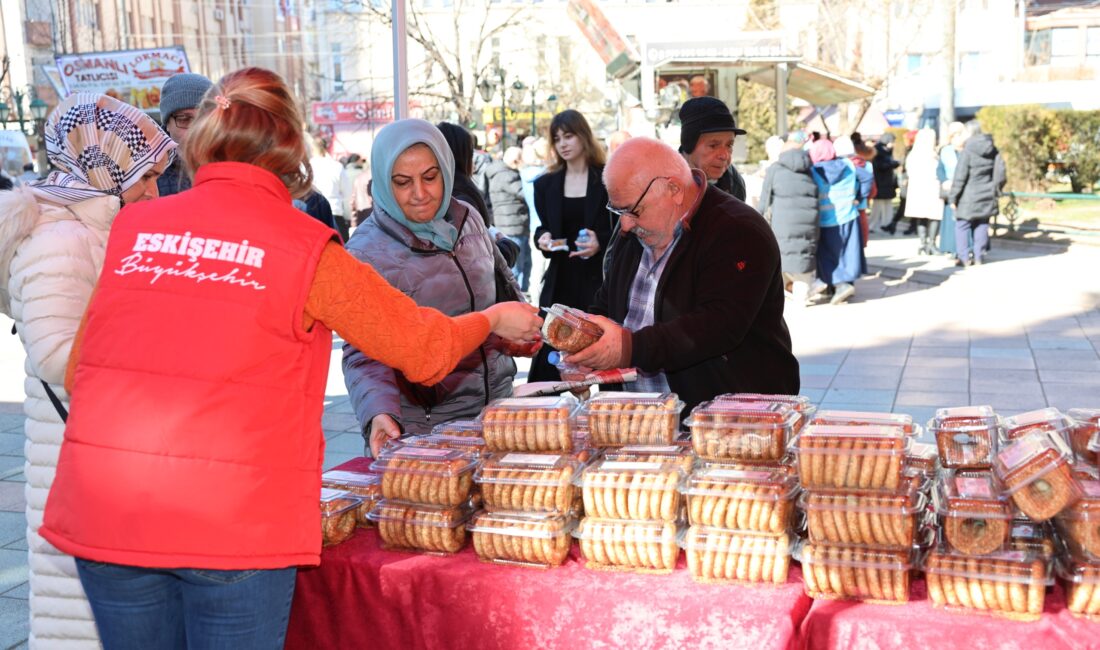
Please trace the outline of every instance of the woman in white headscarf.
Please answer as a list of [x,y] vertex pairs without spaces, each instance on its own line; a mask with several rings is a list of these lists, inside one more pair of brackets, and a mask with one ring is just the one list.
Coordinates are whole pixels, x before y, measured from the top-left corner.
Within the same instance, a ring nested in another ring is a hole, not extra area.
[[46,124],[46,149],[54,170],[47,178],[0,195],[0,311],[11,316],[26,351],[25,454],[27,538],[30,569],[30,647],[100,647],[95,625],[72,558],[59,552],[38,534],[62,443],[68,398],[62,384],[73,339],[90,299],[103,262],[109,229],[122,204],[157,198],[157,178],[171,162],[176,145],[145,112],[106,96],[85,93],[69,96],[53,111]]
[[913,147],[906,159],[906,168],[908,180],[906,216],[916,220],[918,236],[920,241],[919,254],[931,255],[935,253],[936,241],[944,211],[944,200],[941,196],[941,182],[936,173],[940,164],[935,147],[936,136],[934,129],[924,128],[917,132]]

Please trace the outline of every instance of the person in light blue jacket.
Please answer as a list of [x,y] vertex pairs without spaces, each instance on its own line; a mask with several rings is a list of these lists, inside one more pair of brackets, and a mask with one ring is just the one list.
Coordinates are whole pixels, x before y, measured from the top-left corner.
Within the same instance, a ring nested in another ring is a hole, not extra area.
[[813,176],[818,188],[818,210],[821,229],[817,256],[818,278],[835,288],[831,304],[840,304],[850,299],[855,293],[854,282],[867,271],[859,223],[859,206],[869,192],[872,179],[867,177],[847,158],[837,158],[835,147],[828,139],[823,138],[813,143],[810,150]]
[[[943,189],[940,196],[945,198],[951,186],[958,160],[959,154],[967,138],[968,134],[963,123],[959,122],[951,122],[948,127],[944,145],[939,149],[939,164],[937,170],[937,176]],[[956,252],[955,225],[955,211],[949,202],[945,201],[940,236],[940,243],[939,248],[942,253],[954,256]]]

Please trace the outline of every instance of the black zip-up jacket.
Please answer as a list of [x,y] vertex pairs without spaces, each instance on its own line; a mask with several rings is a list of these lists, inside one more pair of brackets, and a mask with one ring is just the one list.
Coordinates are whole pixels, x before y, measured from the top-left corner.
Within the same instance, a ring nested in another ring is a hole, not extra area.
[[[631,334],[629,365],[648,371],[665,371],[671,389],[686,403],[685,412],[704,401],[726,392],[799,393],[799,363],[793,354],[790,334],[783,317],[784,299],[779,250],[769,224],[749,206],[710,185],[671,254],[655,292],[655,324]],[[618,237],[604,284],[597,293],[590,310],[622,324],[629,310],[629,292],[644,250],[636,237],[628,233]]]
[[956,206],[956,219],[979,219],[992,217],[999,213],[999,198],[1006,183],[1006,166],[990,135],[986,134],[978,134],[967,140],[959,157],[949,194],[949,202]]

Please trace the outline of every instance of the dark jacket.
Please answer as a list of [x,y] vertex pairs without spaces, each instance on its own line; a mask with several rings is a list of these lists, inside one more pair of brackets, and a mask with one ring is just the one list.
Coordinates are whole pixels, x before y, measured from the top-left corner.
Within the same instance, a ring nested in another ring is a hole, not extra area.
[[[391,284],[412,298],[418,305],[432,307],[451,317],[485,309],[497,301],[494,271],[494,254],[489,235],[481,219],[466,203],[453,199],[446,217],[458,228],[459,238],[452,254],[420,239],[376,206],[370,218],[358,228],[346,247],[356,258],[368,263]],[[516,368],[512,358],[502,353],[497,337],[492,338],[462,360],[451,374],[435,385],[425,386],[409,382],[400,372],[367,357],[356,348],[345,343],[343,358],[344,379],[359,422],[364,429],[375,415],[383,413],[393,416],[408,433],[425,434],[436,424],[456,419],[476,417],[489,400],[510,395]]]
[[[482,193],[475,185],[473,180],[456,171],[452,191],[452,197],[470,204],[481,217],[486,227],[493,227],[494,223],[491,212],[485,201]],[[520,252],[518,244],[506,239],[496,240],[496,245],[505,259],[509,267],[514,266]]]
[[747,192],[745,182],[743,178],[733,165],[730,165],[726,172],[714,183],[715,187],[737,198],[742,201],[746,201]]
[[513,169],[501,161],[493,161],[484,172],[488,194],[488,203],[493,213],[493,223],[505,235],[522,237],[528,235],[530,228],[528,210],[523,194],[523,184],[518,170]]
[[771,225],[779,246],[783,271],[787,273],[804,273],[816,270],[816,252],[819,234],[818,213],[818,190],[811,173],[812,162],[807,152],[800,150],[789,150],[781,153],[777,162],[768,168],[762,187],[760,201],[757,209],[763,216],[771,208]]
[[[600,244],[600,252],[585,261],[585,282],[590,284],[594,291],[602,282],[602,262],[614,227],[612,217],[606,208],[609,199],[601,177],[603,167],[588,167],[588,183],[584,205],[584,227],[594,232]],[[543,232],[549,232],[554,239],[565,237],[562,218],[564,195],[565,168],[556,172],[544,174],[535,181],[534,188],[535,205],[540,224],[532,235],[536,243]],[[538,249],[550,262],[544,275],[539,305],[549,308],[553,303],[560,266],[560,261],[568,258],[568,252],[549,252]],[[571,305],[580,308],[584,305]]]
[[876,199],[892,199],[897,196],[898,186],[898,181],[895,170],[901,165],[893,156],[893,143],[881,141],[875,144],[876,154],[871,161],[874,175],[874,182],[877,189]]
[[978,134],[967,140],[959,157],[955,171],[949,196],[949,203],[956,206],[956,219],[976,219],[992,217],[999,213],[998,199],[1006,182],[1006,170],[1004,162],[993,142],[992,136],[985,134]]
[[162,197],[176,194],[187,190],[191,188],[192,184],[190,177],[186,174],[183,163],[178,154],[173,161],[157,179],[158,194]]
[[298,209],[331,228],[339,234],[342,240],[343,236],[340,234],[329,204],[326,198],[315,190],[313,190],[303,199],[295,199],[293,202],[294,207]]
[[[766,221],[749,206],[712,187],[706,188],[702,201],[669,258],[655,295],[655,324],[632,333],[630,364],[646,371],[665,371],[670,387],[686,404],[685,413],[701,402],[725,392],[799,393],[799,364],[792,352],[791,338],[783,317],[784,295],[777,242]],[[607,278],[589,311],[622,323],[629,311],[630,288],[641,260],[642,246],[630,233],[620,236]]]

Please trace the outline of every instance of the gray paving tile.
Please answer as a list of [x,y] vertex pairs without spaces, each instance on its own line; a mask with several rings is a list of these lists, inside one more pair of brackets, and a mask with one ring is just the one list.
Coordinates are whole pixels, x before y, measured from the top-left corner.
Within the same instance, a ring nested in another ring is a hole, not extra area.
[[[1050,358],[1042,359],[1036,358],[1036,367],[1041,370],[1070,370],[1074,371],[1100,373],[1100,361],[1093,358],[1081,356],[1077,358]],[[1083,355],[1083,350],[1077,353]]]
[[896,392],[892,389],[887,390],[879,389],[856,389],[830,388],[823,401],[850,404],[858,404],[868,406],[876,406],[888,408],[892,405]]
[[322,469],[327,470],[353,459],[362,456],[361,450],[360,453],[354,454],[326,453]]
[[872,377],[896,383],[903,371],[904,366],[866,366],[854,365],[850,366],[846,364],[837,372],[837,378],[845,376]]
[[811,388],[803,387],[800,391],[800,395],[804,396],[816,403],[821,401],[823,399],[826,392],[826,388]]
[[1027,336],[989,336],[973,337],[971,340],[971,349],[977,349],[995,348],[1004,349],[1011,349],[1030,348]]
[[835,374],[839,368],[839,364],[804,363],[800,358],[799,362],[800,372],[805,375],[826,375],[831,376]]
[[803,390],[810,388],[828,388],[833,379],[832,375],[802,375],[800,379],[801,386]]
[[29,618],[27,601],[21,599],[0,597],[0,647],[10,648],[26,642],[29,632]]
[[824,353],[798,353],[796,350],[796,355],[801,364],[819,364],[839,366],[848,355],[848,351]]
[[344,433],[326,441],[326,453],[330,450],[336,453],[362,455],[364,438],[360,434],[354,433]]
[[23,455],[26,437],[21,430],[16,433],[0,433],[0,454],[5,455]]
[[969,365],[973,368],[1017,369],[1026,369],[1035,368],[1035,362],[1030,358],[995,358],[971,357]]
[[972,392],[970,396],[970,403],[976,405],[988,404],[1003,415],[1041,408],[1047,406],[1046,400],[1039,396],[1022,396],[1015,393],[976,393]]
[[978,347],[971,347],[970,354],[970,358],[1005,358],[1024,359],[1031,360],[1032,356],[1031,350],[1027,347],[1019,348],[1010,348],[990,347],[986,348]]
[[969,382],[964,378],[960,379],[954,378],[919,378],[903,375],[901,383],[899,387],[899,391],[943,391],[964,394],[969,393]]
[[21,539],[25,538],[26,524],[25,512],[4,512],[0,511],[0,544],[5,546]]
[[934,379],[938,378],[951,379],[958,379],[965,380],[969,378],[971,370],[967,367],[959,368],[952,367],[916,366],[911,363],[904,369],[902,380],[909,379]]
[[912,347],[930,347],[945,346],[970,345],[970,337],[968,333],[964,332],[949,332],[951,333],[933,334],[925,334],[913,337],[911,343]]
[[1081,385],[1100,386],[1100,373],[1083,371],[1063,370],[1041,369],[1038,371],[1040,380],[1044,382],[1048,382],[1069,383]]
[[978,379],[982,380],[989,379],[1002,379],[1010,381],[1027,382],[1032,382],[1037,380],[1038,375],[1036,370],[1030,369],[977,368],[970,368],[970,380]]
[[1059,337],[1055,338],[1037,337],[1030,337],[1030,347],[1035,350],[1078,350],[1093,351],[1093,346],[1087,337]]
[[21,413],[0,413],[0,431],[9,431],[17,429],[22,429],[26,417]]
[[1032,381],[1026,382],[1009,380],[993,379],[977,379],[971,378],[970,383],[970,391],[977,393],[1016,393],[1024,395],[1042,395],[1042,387],[1038,381]]
[[909,352],[909,359],[929,357],[941,357],[946,358],[959,357],[961,358],[969,356],[969,345],[962,344],[957,346],[933,346],[923,347],[913,346]]
[[0,549],[0,592],[4,592],[28,580],[28,568],[27,553],[23,551],[4,549]]
[[4,549],[12,550],[27,551],[28,549],[27,541],[25,533],[17,539],[3,546]]
[[1076,407],[1100,407],[1100,392],[1094,387],[1071,384],[1044,383],[1043,386],[1047,401],[1047,405],[1056,407],[1064,411]]
[[830,388],[857,389],[887,389],[891,390],[895,389],[898,383],[898,379],[894,374],[880,375],[872,375],[853,374],[849,375],[839,375],[833,379]]
[[1100,357],[1094,350],[1069,350],[1046,349],[1042,350],[1034,350],[1033,355],[1036,361],[1066,361],[1085,360],[1100,361]]
[[3,481],[17,482],[21,483],[25,483],[25,477],[22,471],[14,473],[5,476],[1,473],[0,476],[4,476]]
[[343,431],[349,430],[349,428],[358,428],[358,422],[355,416],[349,413],[335,413],[325,412],[322,418],[322,428]]
[[1,594],[4,597],[21,599],[25,600],[29,598],[29,581],[21,584]]
[[941,368],[955,368],[962,369],[968,367],[968,358],[965,356],[951,356],[947,357],[917,357],[909,359],[907,364],[907,368],[918,367]]
[[895,401],[895,408],[901,408],[912,406],[942,407],[964,403],[968,401],[969,395],[968,391],[899,391]]

